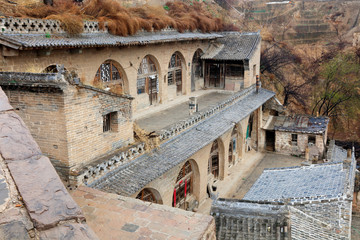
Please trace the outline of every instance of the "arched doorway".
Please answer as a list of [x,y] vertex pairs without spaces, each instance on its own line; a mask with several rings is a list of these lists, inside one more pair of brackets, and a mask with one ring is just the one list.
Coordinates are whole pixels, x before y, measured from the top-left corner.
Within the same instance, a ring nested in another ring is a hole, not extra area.
[[254,118],[254,114],[252,113],[249,118],[247,127],[246,132],[246,151],[250,151],[252,147],[251,148],[252,144],[252,139],[251,139],[253,128]]
[[193,170],[191,163],[188,160],[182,167],[177,177],[173,195],[173,206],[179,208],[186,209],[184,210],[188,209],[186,199],[193,194]]
[[[176,52],[171,56],[171,57],[168,68],[168,89],[169,95],[174,95],[176,94],[177,96],[182,95],[182,89],[183,85],[182,80],[183,75],[182,72],[182,66],[183,62],[180,53]],[[173,89],[174,93],[171,93]]]
[[149,202],[154,203],[162,204],[162,201],[159,193],[155,189],[147,188],[143,188],[136,197],[136,199],[138,199]]
[[158,70],[155,63],[155,59],[151,56],[147,54],[142,60],[138,69],[137,82],[137,94],[140,95],[144,94],[148,94],[149,98],[149,104],[152,105],[158,102],[159,85],[158,78]]
[[218,142],[219,141],[215,140],[212,145],[210,153],[210,155],[208,163],[208,174],[213,174],[214,178],[217,179],[219,178],[219,149]]
[[238,131],[236,125],[233,129],[230,140],[229,147],[228,162],[228,166],[230,167],[234,165],[235,163],[236,154],[237,150],[237,145]]
[[97,71],[93,82],[94,86],[109,90],[114,93],[121,94],[127,93],[127,92],[124,79],[124,74],[120,64],[113,60],[106,60],[105,62],[101,64]]
[[195,91],[196,89],[196,83],[199,79],[203,78],[203,70],[202,65],[201,56],[203,53],[201,49],[198,49],[194,54],[192,60],[191,79],[191,91]]

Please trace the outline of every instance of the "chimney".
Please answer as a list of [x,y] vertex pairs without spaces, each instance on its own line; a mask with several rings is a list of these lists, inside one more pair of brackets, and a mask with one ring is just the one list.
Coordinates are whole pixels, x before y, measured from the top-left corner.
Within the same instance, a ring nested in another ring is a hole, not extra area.
[[351,149],[347,149],[347,159],[351,159],[352,157],[352,150]]
[[258,93],[261,86],[261,83],[259,79],[259,75],[256,75],[256,93]]
[[344,163],[351,163],[352,161],[352,149],[347,149],[347,157],[344,161]]

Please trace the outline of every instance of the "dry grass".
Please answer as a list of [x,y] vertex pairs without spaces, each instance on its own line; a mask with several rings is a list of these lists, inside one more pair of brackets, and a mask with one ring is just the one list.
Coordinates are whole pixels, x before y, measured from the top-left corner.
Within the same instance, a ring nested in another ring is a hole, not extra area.
[[159,137],[156,137],[152,136],[152,134],[139,127],[135,122],[133,126],[135,141],[139,142],[143,142],[145,145],[145,149],[148,151],[155,148],[159,148],[160,144],[160,142]]
[[88,0],[82,5],[77,5],[71,0],[54,0],[53,6],[45,5],[41,2],[30,4],[23,4],[16,6],[8,3],[4,0],[0,0],[4,4],[0,8],[0,10],[4,15],[9,16],[29,18],[52,19],[59,20],[63,25],[64,30],[71,34],[77,34],[82,32],[83,28],[83,20],[96,20],[100,22],[100,27],[104,28],[106,23],[109,31],[113,34],[124,36],[135,34],[138,31],[143,29],[147,31],[157,31],[169,27],[176,28],[180,33],[188,30],[193,31],[197,29],[203,32],[208,32],[230,30],[238,30],[231,24],[226,24],[222,19],[214,17],[207,9],[205,3],[195,2],[169,2],[164,6],[155,7],[146,5],[141,7],[127,8],[123,7],[120,3],[114,0]]

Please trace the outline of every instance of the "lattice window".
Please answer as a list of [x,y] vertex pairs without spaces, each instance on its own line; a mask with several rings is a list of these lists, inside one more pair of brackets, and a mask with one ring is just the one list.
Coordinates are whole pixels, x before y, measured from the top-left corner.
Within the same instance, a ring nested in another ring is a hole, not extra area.
[[123,93],[124,85],[122,73],[113,61],[107,61],[100,65],[100,66],[95,76],[94,82],[100,82],[104,84],[108,87],[116,86],[117,90],[115,91],[118,93]]
[[103,132],[106,132],[111,130],[111,115],[110,113],[103,116]]
[[210,154],[208,169],[208,172],[209,174],[213,174],[215,178],[218,178],[219,174],[219,157],[218,146],[218,142],[219,141],[215,140],[212,146]]
[[244,75],[244,70],[243,65],[227,65],[226,68],[226,74],[227,76],[238,77],[243,77]]
[[191,164],[188,160],[183,166],[181,169],[179,174],[177,178],[174,190],[173,202],[173,206],[186,209],[186,197],[191,194],[192,194],[192,185],[193,173],[192,169]]
[[192,61],[193,69],[195,78],[196,77],[203,77],[202,63],[201,58],[200,58],[202,54],[201,50],[197,50],[194,55]]
[[144,188],[146,189],[141,190],[139,194],[136,197],[136,199],[138,199],[149,202],[156,203],[157,203],[157,201],[154,195],[151,191],[151,190]]
[[140,75],[147,74],[152,74],[157,73],[156,65],[150,57],[151,56],[147,56],[145,57],[144,57],[140,64],[140,66],[138,70],[138,74]]

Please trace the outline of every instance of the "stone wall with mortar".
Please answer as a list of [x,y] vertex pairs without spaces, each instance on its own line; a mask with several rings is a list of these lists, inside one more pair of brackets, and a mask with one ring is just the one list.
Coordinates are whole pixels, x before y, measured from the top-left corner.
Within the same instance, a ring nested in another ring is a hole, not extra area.
[[[310,135],[315,136],[315,147],[313,155],[317,155],[320,157],[322,157],[324,153],[325,149],[324,139],[323,135],[318,135],[299,133],[283,132],[279,131],[275,131],[275,151],[280,153],[298,155],[304,155],[306,147],[311,147],[308,143],[308,136]],[[297,134],[297,144],[293,143],[292,140],[292,134]]]
[[0,56],[0,71],[21,72],[42,72],[46,67],[56,64],[63,64],[65,68],[70,71],[73,70],[77,73],[83,83],[88,85],[92,85],[96,73],[101,64],[107,60],[112,60],[116,62],[121,66],[125,83],[125,93],[129,94],[135,98],[134,105],[134,110],[137,110],[136,106],[142,104],[144,108],[148,103],[148,98],[147,93],[138,95],[136,86],[137,80],[138,69],[143,58],[148,55],[152,56],[155,62],[158,71],[159,89],[158,100],[159,104],[165,104],[168,100],[168,90],[167,77],[169,61],[173,53],[178,52],[184,57],[183,78],[183,85],[182,92],[184,96],[191,92],[191,79],[192,59],[195,52],[198,49],[205,51],[210,42],[206,41],[189,41],[187,42],[174,42],[142,46],[121,47],[111,48],[85,48],[78,52],[71,51],[67,49],[41,50],[36,50],[20,51],[18,56],[8,57]]

